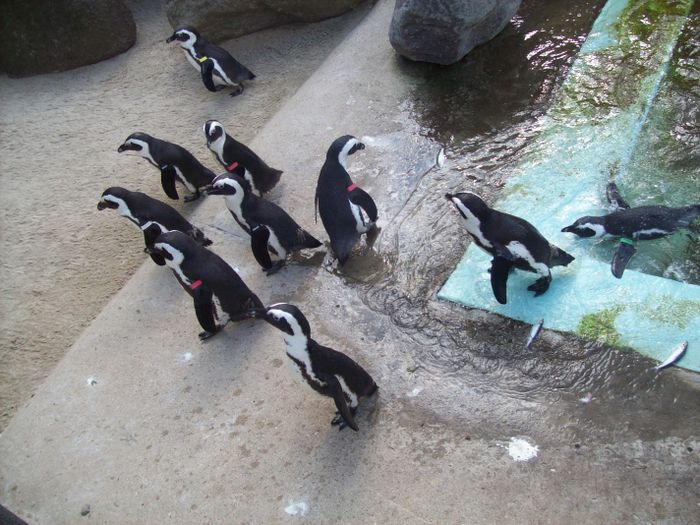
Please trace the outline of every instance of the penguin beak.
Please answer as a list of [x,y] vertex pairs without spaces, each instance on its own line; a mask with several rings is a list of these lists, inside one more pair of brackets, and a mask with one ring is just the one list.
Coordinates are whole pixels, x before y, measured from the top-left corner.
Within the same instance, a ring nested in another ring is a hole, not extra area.
[[566,232],[575,233],[575,231],[573,225],[571,225],[562,229],[561,232]]
[[118,153],[121,153],[127,150],[127,146],[124,144],[123,144],[119,146],[117,150]]
[[97,209],[100,211],[106,208],[106,204],[102,201],[99,201],[97,204]]
[[453,197],[453,195],[449,193],[447,193],[446,192],[445,197],[448,201],[452,201]]
[[166,43],[170,43],[175,40],[176,40],[177,37],[175,32],[171,36],[166,39]]
[[255,308],[248,311],[248,314],[251,318],[266,319],[267,315],[267,309],[265,308]]

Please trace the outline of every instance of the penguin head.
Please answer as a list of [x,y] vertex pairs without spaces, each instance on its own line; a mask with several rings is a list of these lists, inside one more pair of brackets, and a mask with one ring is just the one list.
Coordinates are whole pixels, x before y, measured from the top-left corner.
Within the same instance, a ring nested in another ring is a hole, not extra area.
[[459,213],[464,222],[466,228],[469,230],[472,225],[478,228],[478,225],[490,211],[490,209],[483,199],[475,193],[469,192],[463,192],[455,194],[446,194],[445,198],[453,203],[454,207]]
[[213,120],[209,120],[204,124],[203,128],[207,141],[208,148],[211,147],[213,143],[215,143],[225,137],[225,133],[223,125],[219,121]]
[[153,138],[146,133],[136,132],[129,135],[123,144],[118,147],[118,153],[127,152],[133,152],[137,154],[141,154],[148,151]]
[[112,187],[105,190],[97,204],[97,209],[101,211],[107,208],[116,210],[120,215],[125,216],[138,224],[138,220],[133,215],[128,204],[131,199],[132,192],[121,187]]
[[337,139],[332,143],[327,152],[327,160],[332,159],[336,159],[346,169],[347,156],[365,148],[365,145],[356,138],[350,135],[346,135]]
[[267,307],[266,309],[261,309],[253,312],[254,317],[262,318],[292,338],[302,336],[310,339],[310,326],[306,318],[296,306],[285,303],[278,303]]
[[585,216],[576,220],[573,224],[566,227],[561,230],[563,232],[573,233],[581,237],[593,237],[598,238],[604,236],[606,233],[602,217]]
[[250,191],[250,187],[247,181],[242,177],[234,173],[225,173],[218,176],[213,180],[211,185],[206,188],[205,191],[208,195],[227,195],[229,196],[238,195],[241,199]]
[[200,37],[199,33],[196,29],[191,26],[183,26],[183,27],[176,29],[172,35],[166,40],[166,43],[177,41],[182,48],[190,48],[194,46],[194,45]]
[[[166,264],[172,268],[179,267],[184,260],[194,255],[195,251],[200,248],[193,239],[184,233],[176,230],[172,230],[158,235],[150,246],[145,249],[146,253],[159,256],[164,259]],[[156,225],[149,225],[150,230],[144,233],[151,234],[158,233],[154,230],[160,226]]]

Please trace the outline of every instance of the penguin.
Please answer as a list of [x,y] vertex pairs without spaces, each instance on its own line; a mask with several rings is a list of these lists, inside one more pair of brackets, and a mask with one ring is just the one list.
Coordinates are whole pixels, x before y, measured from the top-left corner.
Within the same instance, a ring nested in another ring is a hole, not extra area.
[[632,208],[620,197],[618,188],[613,182],[606,187],[606,198],[617,209],[610,214],[602,216],[585,216],[578,219],[572,224],[562,229],[561,231],[575,234],[580,237],[591,238],[602,238],[606,236],[620,237],[620,241],[611,263],[611,272],[617,278],[621,278],[628,263],[636,251],[636,242],[661,238],[674,233],[680,229],[689,228],[691,224],[700,214],[700,205],[693,205],[676,208],[659,205],[644,206]]
[[[305,248],[311,249],[319,247],[323,244],[307,232],[300,226],[280,207],[275,204],[255,195],[245,179],[234,173],[227,173],[218,176],[206,191],[210,195],[224,195],[227,207],[236,221],[251,238],[251,248],[256,259],[268,276],[278,271],[284,265],[288,255]],[[270,253],[279,258],[273,264]]]
[[319,174],[315,197],[315,207],[317,214],[320,214],[323,225],[330,238],[332,249],[341,266],[345,264],[352,249],[359,239],[361,235],[375,229],[378,216],[377,207],[370,195],[353,182],[346,168],[348,156],[366,147],[353,136],[347,135],[335,140],[328,149],[325,162]]
[[552,278],[550,268],[557,266],[567,266],[575,258],[547,241],[533,225],[521,218],[492,209],[477,195],[471,192],[453,194],[445,194],[446,199],[452,203],[461,216],[462,223],[478,247],[493,256],[490,269],[492,290],[497,301],[502,304],[507,303],[507,280],[510,272],[515,268],[538,274],[541,277],[527,288],[537,296],[544,294],[548,289]]
[[360,430],[354,418],[360,399],[371,396],[377,391],[378,387],[373,379],[359,364],[343,353],[321,345],[311,338],[309,323],[300,310],[294,305],[279,302],[263,309],[255,311],[255,316],[264,319],[270,324],[282,331],[287,349],[286,353],[309,386],[319,393],[334,399],[337,410],[335,417],[331,420],[331,425],[336,426],[341,430],[347,426],[356,431]]
[[167,39],[166,43],[177,41],[182,49],[189,63],[200,72],[204,85],[209,91],[216,92],[228,86],[234,89],[229,95],[233,97],[241,94],[244,90],[243,81],[256,78],[255,74],[231,56],[228,51],[208,41],[194,28],[190,26],[185,26],[178,29]]
[[[257,295],[251,291],[233,268],[220,257],[206,248],[201,246],[189,236],[179,231],[170,231],[157,236],[146,252],[162,257],[166,265],[174,271],[178,280],[188,287],[194,300],[194,307],[197,318],[204,331],[198,335],[202,341],[214,335],[229,321],[240,321],[251,317],[251,310],[264,307]],[[218,314],[214,300],[218,302],[222,311],[228,315],[228,320],[223,323],[217,323]]]
[[176,187],[176,181],[180,182],[193,194],[184,198],[184,202],[192,202],[200,197],[200,188],[209,185],[216,176],[213,172],[201,164],[194,156],[181,146],[153,137],[145,133],[137,132],[131,134],[118,149],[118,153],[133,152],[146,160],[161,171],[161,181],[162,187],[167,196],[175,200],[179,199]]
[[[174,208],[143,193],[128,190],[121,187],[110,187],[104,191],[97,205],[97,209],[101,211],[107,208],[116,210],[118,214],[126,218],[138,226],[144,233],[146,248],[152,247],[153,235],[149,236],[146,232],[150,225],[156,225],[158,234],[173,230],[181,231],[189,236],[202,246],[208,246],[212,244],[211,240],[207,238],[201,230],[190,223]],[[152,254],[151,256],[155,263],[161,266],[165,264],[164,260],[160,257]]]
[[204,131],[207,141],[207,145],[216,158],[229,173],[236,173],[246,179],[255,193],[260,196],[270,191],[279,181],[283,171],[269,167],[261,158],[245,145],[237,141],[225,132],[223,125],[215,120],[208,120],[204,126]]

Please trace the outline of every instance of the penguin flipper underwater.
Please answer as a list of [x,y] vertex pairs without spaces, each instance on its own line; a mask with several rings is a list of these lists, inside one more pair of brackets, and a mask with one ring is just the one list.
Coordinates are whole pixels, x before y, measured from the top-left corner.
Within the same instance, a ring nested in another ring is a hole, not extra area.
[[[213,302],[213,291],[205,285],[199,285],[191,292],[194,300],[194,306],[197,319],[204,331],[199,334],[200,340],[205,340],[216,334],[222,328],[216,322],[215,306]],[[190,289],[193,289],[191,284]]]
[[319,378],[327,384],[336,405],[338,412],[331,422],[331,425],[338,426],[340,431],[347,426],[356,431],[360,431],[355,421],[351,410],[347,403],[343,390],[338,379],[334,376],[327,374],[320,374]]
[[637,252],[633,242],[629,239],[621,239],[621,240],[611,262],[611,271],[615,278],[621,278],[628,263],[632,256]]
[[213,74],[215,65],[213,60],[210,58],[205,58],[200,65],[200,71],[202,79],[204,85],[209,91],[214,92],[220,91],[215,85],[213,79]]
[[167,196],[174,200],[179,200],[179,196],[176,189],[176,172],[174,166],[170,165],[161,166],[161,181],[162,187],[164,191]]
[[618,209],[629,209],[630,207],[628,203],[620,196],[618,188],[614,182],[610,182],[606,188],[606,197],[609,203],[616,207]]
[[355,187],[348,192],[348,197],[351,202],[364,210],[373,224],[378,220],[378,213],[376,205],[370,195],[361,188],[353,184]]
[[513,267],[512,262],[504,257],[497,256],[493,258],[490,270],[490,277],[492,290],[497,301],[501,304],[507,304],[507,283],[508,277]]

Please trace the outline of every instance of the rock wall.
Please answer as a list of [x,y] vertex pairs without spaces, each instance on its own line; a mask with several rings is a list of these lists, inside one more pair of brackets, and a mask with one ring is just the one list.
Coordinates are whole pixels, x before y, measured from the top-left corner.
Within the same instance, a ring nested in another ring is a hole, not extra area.
[[131,12],[122,0],[63,0],[59,1],[45,0],[3,0],[0,5],[0,69],[12,76],[28,76],[36,74],[66,70],[97,62],[124,52],[136,42],[136,26]]
[[167,0],[166,7],[167,17],[174,29],[189,24],[198,29],[204,37],[211,41],[218,42],[267,28],[293,22],[313,22],[339,15],[356,7],[367,0]]
[[389,37],[393,47],[401,55],[414,61],[424,61],[447,65],[457,62],[476,46],[493,38],[504,28],[520,6],[521,0],[397,0],[391,24]]

